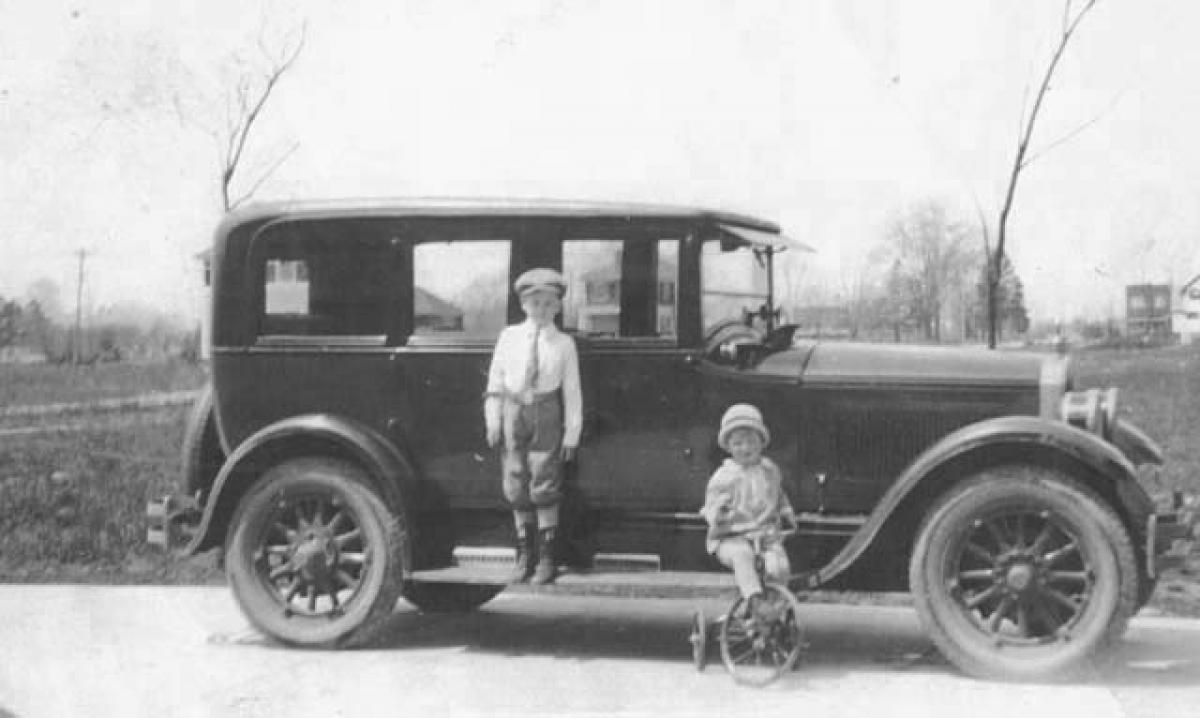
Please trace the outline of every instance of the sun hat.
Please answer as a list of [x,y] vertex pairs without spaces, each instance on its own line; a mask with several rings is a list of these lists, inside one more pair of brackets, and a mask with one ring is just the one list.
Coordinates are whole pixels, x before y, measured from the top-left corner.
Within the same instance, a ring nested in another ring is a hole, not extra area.
[[521,297],[533,292],[542,291],[554,292],[561,298],[566,292],[566,283],[561,273],[551,268],[534,268],[521,274],[514,283],[514,288],[517,295]]
[[723,450],[728,451],[728,442],[730,434],[734,431],[741,428],[748,428],[757,431],[763,439],[764,446],[770,443],[770,433],[763,420],[761,412],[754,405],[742,403],[732,405],[727,409],[722,417],[718,437],[718,444]]

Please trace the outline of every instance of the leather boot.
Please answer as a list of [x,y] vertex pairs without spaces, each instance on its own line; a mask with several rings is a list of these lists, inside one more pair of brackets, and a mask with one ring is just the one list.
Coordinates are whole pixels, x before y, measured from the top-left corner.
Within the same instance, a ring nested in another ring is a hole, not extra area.
[[556,564],[554,552],[554,546],[556,527],[541,529],[538,533],[538,558],[533,576],[530,583],[540,585],[552,582],[556,576]]
[[513,570],[509,577],[509,583],[524,583],[534,574],[534,562],[533,553],[535,549],[537,537],[536,524],[527,524],[518,531],[516,542],[516,559]]

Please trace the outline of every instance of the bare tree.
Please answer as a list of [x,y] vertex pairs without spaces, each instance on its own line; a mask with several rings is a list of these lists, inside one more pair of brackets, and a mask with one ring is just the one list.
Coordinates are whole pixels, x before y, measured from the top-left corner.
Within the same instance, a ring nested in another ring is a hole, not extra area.
[[292,68],[304,45],[306,27],[302,24],[294,38],[285,38],[277,49],[270,47],[264,33],[259,33],[258,48],[264,64],[261,68],[243,73],[227,100],[227,120],[222,147],[221,194],[224,210],[229,211],[247,200],[299,146],[294,142],[288,150],[280,154],[251,182],[246,190],[234,198],[231,190],[234,180],[242,166],[244,155],[249,137],[280,80]]
[[1017,140],[1016,150],[1010,171],[1004,200],[999,213],[995,248],[990,247],[990,237],[985,223],[983,229],[984,248],[987,260],[987,309],[988,345],[991,349],[996,347],[999,314],[998,289],[1001,280],[1006,248],[1008,220],[1012,210],[1017,186],[1023,170],[1047,151],[1073,137],[1099,118],[1093,118],[1034,154],[1030,154],[1030,144],[1039,114],[1056,70],[1065,51],[1081,22],[1096,4],[1097,0],[1084,0],[1077,10],[1075,0],[1064,0],[1060,31],[1057,45],[1046,68],[1028,115],[1023,117]]
[[933,201],[927,201],[895,219],[889,226],[880,258],[891,264],[887,281],[888,293],[894,300],[894,321],[899,335],[899,324],[918,327],[926,340],[940,341],[944,310],[951,298],[960,296],[964,270],[967,265],[966,237],[967,229],[962,223],[951,221],[942,205]]

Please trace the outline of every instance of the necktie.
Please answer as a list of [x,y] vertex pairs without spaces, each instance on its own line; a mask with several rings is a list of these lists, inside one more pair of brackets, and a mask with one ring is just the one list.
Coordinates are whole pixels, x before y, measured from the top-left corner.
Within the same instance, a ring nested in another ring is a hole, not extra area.
[[538,378],[539,350],[538,346],[540,333],[540,327],[536,327],[529,351],[525,377],[525,387],[528,391],[532,392],[536,390],[536,383]]

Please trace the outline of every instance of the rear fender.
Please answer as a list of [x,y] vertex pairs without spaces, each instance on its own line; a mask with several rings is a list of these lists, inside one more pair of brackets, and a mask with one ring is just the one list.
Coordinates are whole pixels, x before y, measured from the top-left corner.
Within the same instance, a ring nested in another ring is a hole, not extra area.
[[1086,469],[1080,478],[1104,495],[1116,497],[1116,510],[1125,520],[1136,546],[1147,518],[1154,512],[1153,502],[1137,482],[1135,467],[1118,449],[1094,435],[1060,421],[1030,416],[1013,416],[986,420],[962,428],[948,435],[913,461],[883,496],[860,529],[834,558],[815,575],[814,583],[823,584],[843,572],[871,547],[889,521],[901,513],[899,509],[923,486],[939,493],[963,476],[954,476],[954,464],[977,466],[1011,461],[1016,455],[1037,463],[1060,462]]
[[[241,443],[227,458],[213,484],[198,530],[184,552],[190,555],[222,544],[232,515],[240,499],[267,468],[282,461],[301,456],[322,455],[338,456],[357,463],[365,470],[373,486],[390,509],[398,513],[410,508],[405,498],[411,496],[415,474],[409,461],[388,441],[370,428],[352,420],[330,415],[318,414],[292,417],[264,427]],[[406,569],[411,563],[405,560]]]

